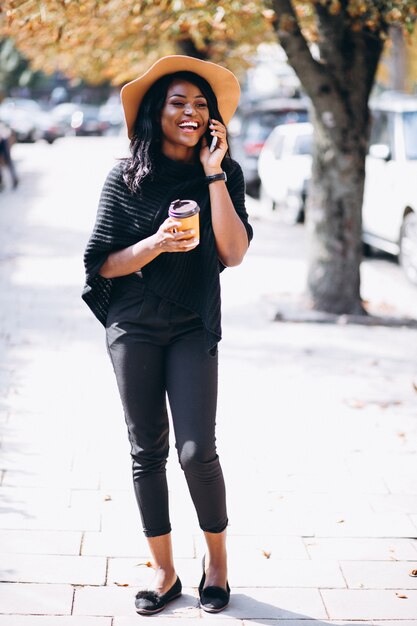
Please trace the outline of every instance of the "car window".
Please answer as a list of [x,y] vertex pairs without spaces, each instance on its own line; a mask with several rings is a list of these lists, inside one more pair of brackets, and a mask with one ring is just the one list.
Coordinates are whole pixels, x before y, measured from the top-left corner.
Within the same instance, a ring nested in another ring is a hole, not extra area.
[[272,149],[274,156],[276,159],[280,159],[282,157],[282,153],[284,144],[284,139],[282,135],[277,133],[275,133],[273,139]]
[[303,123],[308,121],[308,112],[306,111],[288,111],[283,114],[283,116],[282,121],[279,123]]
[[370,141],[370,145],[382,144],[387,146],[391,149],[392,148],[390,140],[389,125],[389,121],[387,112],[381,111],[374,111],[372,114],[371,130]]
[[296,138],[294,146],[294,155],[310,155],[312,152],[312,134],[304,134],[306,135],[301,135]]
[[244,127],[243,132],[245,139],[251,142],[264,142],[274,127],[286,123],[291,123],[307,121],[308,111],[264,111],[262,112],[256,112],[249,116]]
[[246,135],[246,139],[251,142],[256,142],[265,141],[271,131],[277,124],[276,120],[277,116],[274,114],[268,112],[252,116],[248,119],[244,134]]
[[412,112],[407,112],[403,113],[404,127],[404,137],[406,158],[412,160],[417,160],[417,110]]

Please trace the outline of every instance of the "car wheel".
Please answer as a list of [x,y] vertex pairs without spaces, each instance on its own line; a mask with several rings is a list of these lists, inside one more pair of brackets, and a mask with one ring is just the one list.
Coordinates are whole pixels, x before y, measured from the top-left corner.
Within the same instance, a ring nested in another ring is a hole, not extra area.
[[373,248],[368,243],[364,242],[362,242],[362,249],[363,257],[366,258],[371,258],[373,254]]
[[409,280],[415,284],[417,284],[417,216],[415,212],[410,212],[404,217],[400,235],[400,262],[404,272]]
[[258,199],[259,199],[260,195],[260,186],[259,181],[256,182],[246,183],[246,193],[253,198]]
[[295,225],[304,221],[303,202],[302,197],[297,194],[291,193],[293,194],[288,194],[283,205],[281,210],[284,223],[291,225]]
[[264,212],[271,213],[275,211],[276,209],[276,204],[274,200],[268,195],[265,189],[261,183],[259,197],[261,206]]

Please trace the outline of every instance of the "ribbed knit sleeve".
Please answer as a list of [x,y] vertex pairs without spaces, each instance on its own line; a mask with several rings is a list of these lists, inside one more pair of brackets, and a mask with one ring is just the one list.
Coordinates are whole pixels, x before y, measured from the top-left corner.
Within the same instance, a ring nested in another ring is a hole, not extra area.
[[84,254],[84,261],[86,277],[86,282],[81,296],[102,324],[106,321],[112,286],[112,279],[107,279],[99,275],[99,271],[110,253],[124,248],[147,236],[152,220],[152,216],[142,215],[139,221],[137,206],[138,200],[130,192],[123,180],[123,163],[119,162],[110,171],[104,183],[100,197],[95,224]]
[[112,243],[112,234],[114,230],[114,222],[113,217],[117,210],[118,200],[117,193],[120,189],[117,173],[119,167],[117,164],[108,175],[102,189],[99,202],[95,224],[84,254],[84,261],[87,280],[95,276],[98,272],[108,256]]
[[228,176],[228,180],[226,184],[233,204],[235,209],[246,229],[249,243],[253,239],[253,230],[248,221],[248,216],[245,203],[245,185],[243,173],[241,167],[236,161],[229,159],[228,162],[224,164],[226,172]]
[[118,163],[112,169],[108,175],[103,186],[99,202],[96,220],[91,236],[85,251],[84,260],[87,279],[96,275],[110,253],[115,250],[122,248],[126,241],[126,246],[137,241],[138,231],[144,231],[150,228],[152,221],[151,216],[146,224],[146,216],[142,216],[139,225],[135,199],[124,182],[123,177],[122,163]]

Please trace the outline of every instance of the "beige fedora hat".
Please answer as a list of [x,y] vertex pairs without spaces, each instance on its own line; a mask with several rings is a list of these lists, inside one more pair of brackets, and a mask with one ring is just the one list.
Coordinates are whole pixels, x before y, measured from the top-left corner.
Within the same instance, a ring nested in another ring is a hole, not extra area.
[[123,107],[128,135],[131,138],[136,117],[143,98],[150,87],[161,77],[170,74],[181,71],[193,72],[204,78],[211,86],[217,98],[219,110],[225,123],[228,124],[236,110],[240,96],[240,87],[236,76],[229,70],[217,64],[183,55],[171,55],[163,57],[157,61],[141,76],[125,85],[121,91],[121,99]]

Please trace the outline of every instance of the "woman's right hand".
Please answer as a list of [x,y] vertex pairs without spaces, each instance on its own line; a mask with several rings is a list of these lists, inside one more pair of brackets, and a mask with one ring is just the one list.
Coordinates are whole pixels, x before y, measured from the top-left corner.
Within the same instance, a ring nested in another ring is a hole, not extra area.
[[192,230],[178,231],[181,226],[181,222],[170,217],[168,217],[161,225],[155,235],[155,245],[159,252],[186,252],[192,250],[198,245],[199,241],[195,236],[195,232]]

